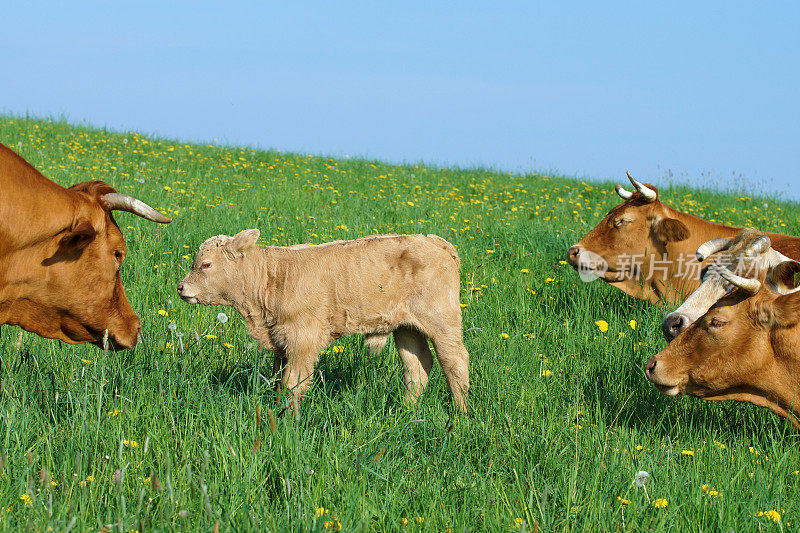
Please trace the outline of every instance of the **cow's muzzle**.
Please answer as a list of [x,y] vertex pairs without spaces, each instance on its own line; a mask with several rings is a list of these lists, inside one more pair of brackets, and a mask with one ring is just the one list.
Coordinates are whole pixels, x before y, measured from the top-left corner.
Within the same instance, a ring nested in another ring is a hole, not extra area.
[[664,382],[658,375],[663,363],[659,361],[658,356],[653,356],[646,362],[644,370],[646,378],[660,391],[666,395],[672,397],[677,396],[680,392],[680,385],[672,385]]

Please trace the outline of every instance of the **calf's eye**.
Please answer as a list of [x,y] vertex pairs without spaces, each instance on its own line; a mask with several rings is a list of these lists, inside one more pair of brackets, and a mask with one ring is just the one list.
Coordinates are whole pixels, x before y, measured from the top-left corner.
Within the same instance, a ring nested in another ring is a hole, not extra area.
[[614,224],[615,228],[619,228],[630,223],[631,221],[630,219],[622,218],[624,219],[619,219],[614,221]]
[[209,261],[203,261],[201,265],[201,269],[207,269],[211,267],[211,262]]

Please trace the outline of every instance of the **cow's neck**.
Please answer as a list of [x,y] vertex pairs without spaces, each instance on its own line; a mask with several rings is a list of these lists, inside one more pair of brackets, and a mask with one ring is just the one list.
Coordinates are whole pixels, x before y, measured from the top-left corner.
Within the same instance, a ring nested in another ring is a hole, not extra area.
[[792,419],[793,423],[800,429],[800,324],[790,328],[782,328],[771,330],[770,341],[773,353],[773,362],[766,372],[761,373],[760,381],[766,390],[774,391],[774,401],[780,408],[786,412],[785,416]]
[[19,248],[44,236],[49,237],[71,224],[75,206],[80,201],[76,192],[70,191],[47,178],[16,153],[0,143],[0,217],[0,257],[8,250]]

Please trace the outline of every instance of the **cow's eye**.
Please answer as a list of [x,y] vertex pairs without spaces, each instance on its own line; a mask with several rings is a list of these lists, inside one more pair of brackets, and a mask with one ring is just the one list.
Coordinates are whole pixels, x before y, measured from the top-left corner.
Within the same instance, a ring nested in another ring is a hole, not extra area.
[[123,252],[120,250],[114,250],[114,255],[116,260],[121,261],[123,257]]
[[211,267],[211,262],[209,261],[203,261],[200,268],[203,269],[207,269]]
[[614,226],[615,228],[619,228],[630,223],[631,221],[632,220],[626,218],[622,218],[614,221]]
[[714,317],[711,321],[709,325],[712,328],[720,328],[726,325],[728,321],[725,321],[717,317]]

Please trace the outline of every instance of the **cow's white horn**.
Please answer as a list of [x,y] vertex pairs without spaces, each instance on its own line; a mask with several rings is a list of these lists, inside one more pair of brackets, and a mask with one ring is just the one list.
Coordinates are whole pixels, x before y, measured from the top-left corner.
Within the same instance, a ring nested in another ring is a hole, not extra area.
[[700,245],[696,251],[697,260],[702,262],[704,260],[714,253],[727,249],[732,241],[732,237],[720,237],[718,238],[712,239]]
[[768,236],[765,235],[759,238],[755,241],[743,252],[746,257],[751,257],[760,255],[767,251],[771,247],[771,242]]
[[730,283],[750,294],[755,294],[760,289],[761,283],[758,279],[746,278],[735,274],[727,269],[724,268],[719,270],[719,274]]
[[656,200],[657,196],[656,192],[640,182],[635,179],[631,176],[630,172],[627,172],[627,176],[632,184],[638,192],[640,192],[648,202],[652,202]]
[[614,186],[617,193],[622,199],[626,200],[630,198],[633,194],[633,193],[624,189],[621,185],[618,184]]
[[106,204],[109,210],[117,210],[129,212],[135,214],[148,220],[163,224],[171,223],[171,218],[157,211],[145,203],[131,196],[119,193],[108,193],[101,197]]

